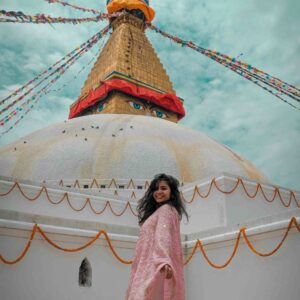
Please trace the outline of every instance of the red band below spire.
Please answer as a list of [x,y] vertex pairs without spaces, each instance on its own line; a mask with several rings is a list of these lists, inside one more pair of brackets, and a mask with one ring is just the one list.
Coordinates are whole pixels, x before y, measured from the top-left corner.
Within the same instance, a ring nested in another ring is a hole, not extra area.
[[185,116],[185,111],[182,104],[181,100],[174,94],[167,94],[169,93],[162,94],[146,88],[135,85],[124,80],[118,79],[112,79],[104,82],[101,86],[94,90],[91,90],[85,98],[81,100],[79,100],[71,107],[69,115],[69,119],[76,117],[83,111],[106,97],[108,93],[114,90],[119,91],[132,96],[138,98],[148,101],[154,104],[179,115],[179,120]]

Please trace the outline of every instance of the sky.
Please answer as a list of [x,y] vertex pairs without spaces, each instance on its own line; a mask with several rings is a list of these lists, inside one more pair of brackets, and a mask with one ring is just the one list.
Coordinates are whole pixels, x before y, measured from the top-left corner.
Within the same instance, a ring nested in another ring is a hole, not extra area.
[[[186,117],[179,123],[205,133],[220,143],[225,144],[251,162],[276,185],[300,191],[300,111],[291,107],[255,85],[206,57],[188,48],[184,48],[149,30],[146,32],[174,85],[177,95],[185,100]],[[300,88],[300,35],[299,0],[211,0],[207,1],[195,0],[176,1],[170,0],[151,0],[150,5],[157,12],[153,24],[166,31],[185,40],[191,40],[197,45],[238,58],[270,74]],[[0,100],[47,68],[66,54],[84,42],[108,23],[104,21],[99,23],[69,24],[0,24]],[[74,64],[55,86],[56,90],[65,85],[63,90],[55,91],[41,98],[32,111],[12,130],[0,139],[0,146],[4,146],[23,136],[36,130],[67,119],[70,104],[75,101],[94,61],[88,65],[107,40],[103,39],[89,52]],[[58,17],[89,17],[93,15],[56,4],[50,4],[43,0],[1,0],[1,9],[21,12],[32,15],[40,13]],[[106,12],[104,0],[70,0],[69,3]]]

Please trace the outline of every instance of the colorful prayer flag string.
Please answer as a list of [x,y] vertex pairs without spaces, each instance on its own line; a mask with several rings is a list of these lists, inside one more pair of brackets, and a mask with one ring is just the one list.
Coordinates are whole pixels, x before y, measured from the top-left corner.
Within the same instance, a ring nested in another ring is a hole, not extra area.
[[[27,96],[36,88],[42,84],[42,83],[48,79],[53,75],[57,73],[59,73],[61,76],[64,72],[64,68],[69,64],[72,63],[74,59],[76,60],[81,55],[82,55],[84,50],[88,48],[89,47],[86,47],[82,49],[73,56],[66,61],[66,62],[57,68],[48,75],[43,79],[37,83],[34,87],[30,88],[29,90],[14,101],[5,107],[1,110],[0,111],[0,115],[8,110],[16,104],[21,101]],[[0,125],[2,125],[1,120],[0,123]]]
[[[23,112],[23,114],[16,122],[0,135],[4,135],[15,127],[33,107],[36,102],[42,97],[40,96],[47,94],[51,92],[48,88],[53,85],[70,66],[75,63],[75,61],[94,46],[109,30],[110,26],[109,25],[95,35],[90,39],[90,43],[87,43],[86,46],[81,49],[80,52],[74,54],[69,60],[59,67],[53,72],[50,74],[52,75],[55,73],[59,72],[57,76],[55,77],[47,84],[29,99],[16,109],[7,116],[0,120],[0,127],[7,123],[15,117],[19,112]],[[32,102],[34,101],[30,107],[25,111],[23,111],[25,107]],[[48,74],[47,78],[50,76]]]
[[[30,107],[25,110],[24,109],[23,116],[22,114],[18,120],[6,130],[5,131],[1,133],[0,138],[5,134],[7,133],[16,127],[16,126],[24,117],[24,116],[28,114],[29,112],[34,106],[42,96],[48,94],[48,90],[47,89],[50,85],[50,83],[48,83],[41,91],[40,93],[33,97],[32,96],[33,101],[35,98],[35,100],[31,105]],[[23,108],[18,108],[19,111],[23,111]],[[41,93],[44,92],[44,94]],[[2,127],[2,122],[1,125]]]
[[[224,55],[216,51],[209,50],[196,45],[191,41],[185,41],[161,30],[152,24],[148,24],[148,28],[149,28],[165,37],[166,37],[177,43],[190,48],[210,58],[233,71],[239,75],[259,86],[284,102],[288,104],[294,108],[300,110],[299,108],[282,98],[282,94],[299,102],[300,102],[300,90],[293,86],[256,68],[255,68],[248,64],[237,60],[226,55]],[[273,91],[276,90],[277,92]]]
[[0,16],[2,16],[0,19],[0,23],[27,23],[44,24],[51,23],[49,24],[56,23],[64,23],[78,24],[86,22],[98,22],[102,20],[107,20],[109,15],[106,13],[101,13],[94,17],[86,18],[69,18],[57,17],[53,17],[49,15],[41,14],[31,15],[27,15],[22,12],[9,11],[1,10],[0,12]]
[[[34,78],[33,79],[29,81],[21,87],[16,90],[9,95],[7,97],[0,101],[0,106],[8,100],[15,96],[22,91],[35,82],[49,72],[53,70],[54,67],[66,60],[70,57],[75,53],[78,52],[87,45],[92,42],[92,40],[100,33],[97,33],[85,42],[77,47],[73,50],[65,55],[63,58],[56,62],[48,68],[46,69]],[[109,26],[106,26],[102,31],[101,29],[102,34],[106,34],[109,30]]]
[[98,13],[95,17],[85,18],[73,18],[53,17],[49,15],[41,14],[31,15],[27,15],[22,12],[9,11],[1,10],[0,13],[0,23],[28,23],[41,24],[64,23],[62,24],[70,23],[74,25],[89,22],[97,22],[105,20],[126,14],[126,11],[120,12],[116,12],[111,14],[103,13],[99,11],[94,11]]
[[[52,86],[66,71],[68,69],[77,61],[82,54],[88,50],[88,48],[84,49],[79,53],[74,55],[71,59],[61,66],[54,71],[59,71],[59,74],[55,77],[45,86],[36,93],[30,98],[14,110],[9,114],[0,120],[0,126],[4,125],[13,119],[18,113],[23,111],[26,106],[30,104],[34,100],[33,104],[37,103],[37,102],[41,97],[42,96],[47,94],[51,92],[52,91],[47,88]],[[33,106],[32,104],[29,109],[30,111],[33,107]]]
[[81,50],[86,48],[89,45],[93,44],[95,40],[98,41],[98,39],[106,34],[109,30],[110,26],[106,26],[104,29],[97,33],[89,39],[84,43],[77,47],[72,51],[70,52],[64,57],[45,70],[33,79],[28,82],[20,88],[15,91],[7,97],[4,99],[0,101],[0,105],[4,103],[8,100],[15,96],[26,88],[31,85],[36,81],[41,78],[46,74],[52,71],[52,72],[43,79],[38,82],[35,86],[31,88],[25,93],[18,98],[16,100],[9,104],[0,111],[0,114],[13,106],[20,101],[22,101],[33,89],[37,87],[43,82],[55,73],[60,71],[60,68],[55,68],[57,65],[63,62],[62,66],[64,66],[70,59],[71,58],[77,55],[81,52]]
[[276,93],[271,89],[266,86],[269,86],[282,93],[293,98],[295,98],[279,88],[275,88],[263,79],[260,78],[256,76],[250,76],[252,75],[248,72],[240,68],[236,68],[232,66],[234,65],[225,63],[224,60],[218,58],[214,56],[206,55],[209,57],[219,63],[235,72],[246,79],[257,85],[265,90],[282,101],[286,103],[292,107],[298,110],[300,110],[300,108],[297,107],[291,103],[282,98],[279,93]]
[[63,90],[66,87],[73,81],[77,79],[79,75],[80,74],[96,59],[99,55],[104,45],[104,40],[102,40],[103,42],[98,51],[97,54],[93,55],[93,56],[88,63],[81,68],[78,72],[69,82],[64,84],[60,87],[56,89],[51,90],[51,92],[59,92]]
[[211,55],[216,58],[223,60],[225,59],[226,63],[230,65],[231,68],[234,68],[242,70],[258,79],[262,80],[267,84],[272,87],[276,87],[283,93],[290,96],[290,97],[299,102],[300,102],[300,90],[299,90],[295,87],[285,82],[281,81],[281,80],[253,67],[250,65],[246,63],[237,60],[226,55],[224,55],[218,52],[212,51],[209,50]]

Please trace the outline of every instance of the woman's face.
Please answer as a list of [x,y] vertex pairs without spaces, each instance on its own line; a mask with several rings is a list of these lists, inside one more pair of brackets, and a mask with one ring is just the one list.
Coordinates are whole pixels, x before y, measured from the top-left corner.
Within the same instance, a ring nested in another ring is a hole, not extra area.
[[153,196],[154,200],[158,203],[161,203],[169,200],[171,195],[171,190],[169,186],[166,181],[160,181],[156,189],[153,194]]

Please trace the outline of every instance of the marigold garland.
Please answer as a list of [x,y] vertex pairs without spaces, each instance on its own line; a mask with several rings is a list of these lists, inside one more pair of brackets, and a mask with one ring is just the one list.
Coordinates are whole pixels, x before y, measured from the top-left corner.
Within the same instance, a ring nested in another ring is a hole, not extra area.
[[87,205],[89,205],[91,209],[95,214],[99,215],[103,213],[106,209],[108,207],[115,216],[119,217],[123,215],[126,211],[129,208],[133,215],[137,217],[138,216],[137,214],[133,209],[129,201],[127,201],[124,208],[121,212],[117,212],[113,209],[109,200],[107,200],[105,205],[103,209],[99,211],[96,211],[92,205],[91,202],[90,198],[86,198],[85,202],[81,208],[77,208],[73,206],[70,200],[68,192],[64,192],[63,195],[60,200],[56,202],[52,200],[48,192],[48,189],[44,186],[42,187],[34,197],[28,197],[24,192],[20,186],[18,182],[15,182],[8,191],[2,194],[0,194],[0,198],[6,196],[12,192],[15,188],[17,188],[23,197],[29,201],[34,201],[38,199],[44,191],[46,197],[51,204],[57,205],[61,203],[66,199],[66,200],[69,205],[74,211],[79,212],[83,210]]
[[212,179],[210,185],[208,192],[205,194],[201,194],[197,185],[194,188],[193,196],[192,196],[190,200],[187,200],[183,193],[181,191],[181,194],[183,201],[189,204],[193,202],[195,200],[196,196],[197,195],[204,199],[208,197],[210,195],[213,185],[220,192],[224,194],[229,194],[233,193],[238,187],[240,183],[241,184],[243,188],[244,191],[249,198],[254,199],[257,195],[259,190],[261,190],[261,192],[265,200],[270,203],[274,201],[276,197],[277,193],[283,206],[287,208],[291,205],[292,200],[293,198],[295,202],[297,207],[300,208],[300,206],[293,191],[289,191],[290,195],[288,202],[289,203],[285,203],[278,187],[274,187],[274,193],[270,200],[266,195],[260,183],[257,183],[255,192],[252,195],[248,192],[242,179],[238,177],[234,187],[230,190],[229,191],[223,190],[219,187],[217,183],[215,178]]
[[[186,261],[182,262],[185,267],[191,261],[195,254],[197,249],[199,248],[205,259],[211,267],[218,269],[222,269],[226,267],[230,264],[236,253],[239,245],[241,236],[243,236],[246,242],[246,244],[254,254],[263,257],[271,256],[280,249],[287,237],[293,225],[294,225],[300,234],[300,226],[297,221],[295,217],[292,217],[287,228],[283,238],[281,242],[271,251],[267,253],[262,253],[255,249],[248,237],[246,233],[246,228],[244,227],[240,229],[236,239],[235,245],[232,254],[229,258],[224,264],[220,265],[215,264],[209,259],[203,246],[200,240],[197,240],[191,254]],[[94,238],[82,246],[77,248],[64,248],[60,246],[51,240],[41,228],[38,224],[35,224],[32,229],[32,231],[29,240],[26,245],[20,256],[13,260],[9,260],[0,255],[0,261],[5,264],[12,265],[17,263],[23,259],[26,255],[30,247],[37,230],[45,240],[51,245],[57,249],[66,252],[72,253],[79,252],[94,244],[99,237],[103,234],[106,240],[113,255],[119,262],[123,264],[128,265],[132,264],[132,260],[126,260],[119,256],[114,248],[110,239],[106,231],[102,230],[99,231]]]
[[28,242],[23,251],[19,257],[13,260],[6,260],[0,253],[0,261],[5,264],[12,265],[17,263],[23,259],[27,253],[31,245],[31,243],[35,235],[37,228],[37,224],[35,224],[33,228]]
[[[86,198],[86,200],[82,207],[78,208],[72,205],[68,192],[64,192],[60,200],[55,202],[51,198],[48,192],[48,190],[44,185],[35,196],[31,198],[26,195],[21,187],[18,182],[15,182],[9,189],[8,191],[2,194],[0,192],[0,197],[6,196],[12,192],[16,187],[20,191],[21,195],[26,199],[30,201],[34,201],[38,199],[44,191],[48,200],[52,204],[57,205],[61,203],[66,199],[67,202],[72,209],[77,212],[82,211],[88,204],[93,214],[101,215],[108,207],[114,216],[119,217],[123,215],[126,211],[129,208],[133,215],[137,217],[138,215],[131,205],[129,201],[127,201],[124,208],[121,212],[117,212],[113,209],[109,200],[107,200],[104,206],[100,211],[96,211],[92,205],[90,198]],[[234,186],[231,190],[227,191],[221,189],[217,184],[215,177],[211,181],[209,189],[207,193],[203,195],[200,191],[197,185],[194,187],[194,191],[191,199],[187,200],[182,191],[180,191],[183,201],[190,205],[195,199],[197,195],[204,199],[208,197],[211,192],[213,184],[219,192],[226,194],[230,194],[234,192],[237,188],[239,184],[241,184],[247,196],[252,199],[256,198],[259,188],[265,200],[269,203],[274,202],[277,194],[280,200],[284,207],[289,208],[291,204],[293,198],[297,207],[300,208],[300,206],[293,191],[289,191],[290,195],[288,203],[285,203],[282,197],[279,189],[275,187],[274,193],[270,200],[268,199],[260,183],[257,184],[255,192],[252,195],[248,192],[242,179],[238,177]],[[110,186],[113,184],[117,187],[116,179],[112,179]],[[80,188],[80,184],[78,180],[76,180],[74,185]],[[134,192],[132,192],[131,199],[136,199],[136,196]],[[131,179],[128,185],[134,184],[133,180]],[[60,186],[63,185],[62,179],[59,183]],[[99,184],[94,178],[93,183]],[[115,195],[119,195],[116,192]]]
[[244,238],[246,242],[246,244],[254,254],[263,257],[271,256],[272,255],[280,249],[287,237],[289,232],[294,224],[295,226],[299,233],[300,233],[300,226],[297,221],[295,217],[292,217],[287,228],[283,238],[281,242],[271,251],[267,253],[262,253],[255,249],[251,242],[250,241],[246,233],[246,229],[245,227],[241,228],[237,236],[235,245],[232,254],[228,260],[222,265],[217,265],[210,261],[208,257],[200,240],[197,240],[197,241],[190,256],[188,258],[184,263],[184,265],[187,265],[191,260],[195,254],[196,251],[198,247],[202,253],[205,259],[209,264],[211,266],[218,269],[222,269],[228,266],[230,262],[231,262],[237,251],[239,244],[241,236],[241,234]]
[[[136,184],[132,178],[131,178],[126,186],[126,189],[128,189],[132,186],[133,189],[136,189],[137,184]],[[97,180],[96,178],[93,178],[90,188],[93,188],[94,184],[97,188],[100,188],[100,184]],[[116,189],[117,188],[117,184],[115,178],[112,178],[109,184],[108,188],[112,188],[111,187],[113,183]],[[82,188],[80,187],[84,184],[80,184],[79,180],[77,178],[74,183],[75,184],[70,184],[74,187]],[[149,187],[150,184],[149,184],[148,180],[146,180],[143,187],[145,188],[145,189]],[[63,179],[62,178],[59,182],[59,186],[65,186]]]
[[[203,199],[207,198],[210,194],[213,186],[220,192],[224,194],[230,194],[234,192],[238,188],[239,184],[241,184],[245,193],[249,198],[254,199],[257,195],[260,189],[265,200],[270,203],[274,201],[277,195],[280,199],[281,203],[286,207],[290,207],[293,198],[298,208],[300,208],[300,204],[299,204],[293,191],[289,190],[290,196],[288,202],[289,203],[285,203],[281,194],[279,188],[274,186],[274,192],[273,196],[269,199],[266,195],[264,190],[261,184],[257,182],[255,192],[251,195],[248,191],[242,178],[236,177],[237,181],[232,189],[227,191],[222,189],[218,186],[216,178],[212,178],[207,194],[201,194],[200,189],[197,185],[195,185],[192,197],[188,200],[184,195],[184,192],[181,192],[181,194],[183,201],[189,204],[193,202],[197,195]],[[115,178],[112,178],[107,188],[112,188],[112,186],[118,189],[118,185]],[[131,177],[125,188],[129,189],[131,185],[135,189],[137,185]],[[90,188],[93,188],[94,184],[98,188],[100,188],[100,185],[96,178],[93,178]],[[70,184],[74,187],[80,188],[84,185],[80,183],[77,178],[74,183],[75,184]],[[149,187],[149,183],[147,180],[144,185],[144,189],[147,189]],[[62,178],[59,182],[59,186],[65,186]]]
[[199,247],[204,257],[211,267],[218,268],[216,269],[221,269],[226,267],[229,265],[236,253],[239,245],[241,235],[241,231],[240,231],[237,236],[236,241],[232,254],[226,262],[222,265],[217,265],[212,262],[211,261],[208,257],[200,240],[197,240],[197,241],[190,256],[188,258],[184,263],[184,266],[188,264],[194,256],[197,249]]

